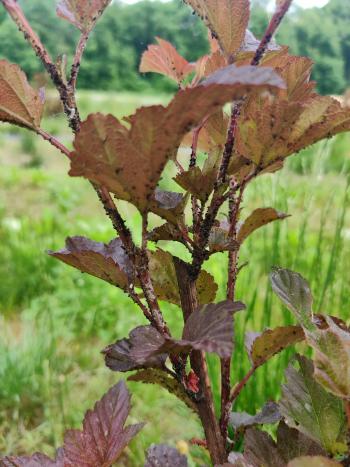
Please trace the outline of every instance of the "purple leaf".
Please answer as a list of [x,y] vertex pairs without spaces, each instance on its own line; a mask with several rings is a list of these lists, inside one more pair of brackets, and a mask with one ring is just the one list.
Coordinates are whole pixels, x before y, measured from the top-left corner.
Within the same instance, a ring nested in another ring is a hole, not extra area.
[[240,413],[236,412],[231,413],[230,418],[230,424],[236,429],[244,429],[258,425],[273,424],[279,422],[281,419],[281,415],[279,411],[278,405],[274,402],[269,402],[264,405],[261,411],[254,416],[244,412]]
[[112,284],[125,290],[127,288],[129,279],[132,275],[132,266],[130,262],[119,238],[114,239],[107,245],[87,239],[86,237],[68,237],[66,241],[66,247],[58,252],[50,251],[48,253],[60,260],[84,272],[104,280]]
[[36,453],[31,456],[24,456],[20,457],[12,456],[5,457],[0,459],[0,467],[64,467],[63,461],[58,459],[54,460],[51,459],[45,455],[41,453]]
[[157,330],[151,326],[140,326],[131,331],[128,339],[124,339],[120,340],[115,343],[108,346],[103,350],[106,365],[112,370],[122,372],[151,367],[160,367],[164,366],[167,355],[151,355],[154,349],[163,344],[164,340]]
[[163,444],[159,445],[153,445],[148,449],[145,467],[188,467],[187,457],[183,455],[176,449],[166,445]]
[[121,381],[107,392],[100,401],[96,403],[94,409],[87,412],[84,419],[82,431],[78,430],[70,430],[66,432],[64,441],[65,467],[108,467],[114,463],[131,440],[142,428],[143,424],[132,425],[124,428],[124,426],[130,410],[130,395],[126,387],[125,383]]

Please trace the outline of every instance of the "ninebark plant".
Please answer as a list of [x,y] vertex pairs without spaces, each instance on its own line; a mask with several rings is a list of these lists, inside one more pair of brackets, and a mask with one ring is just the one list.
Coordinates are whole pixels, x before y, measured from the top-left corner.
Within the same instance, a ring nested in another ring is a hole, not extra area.
[[[245,305],[235,299],[235,287],[240,268],[238,263],[241,244],[257,229],[287,216],[271,207],[261,207],[241,220],[241,206],[246,187],[257,177],[280,170],[287,157],[322,139],[350,129],[350,112],[332,98],[318,95],[310,78],[312,63],[308,58],[291,56],[287,47],[280,47],[271,39],[293,0],[278,0],[275,12],[261,41],[247,30],[250,12],[249,0],[185,0],[187,4],[204,20],[209,32],[210,53],[189,64],[170,43],[159,38],[142,56],[140,71],[160,73],[177,82],[179,89],[168,106],[142,107],[121,122],[113,116],[94,113],[81,122],[76,97],[76,86],[83,53],[90,34],[111,0],[59,0],[56,14],[82,31],[71,68],[67,71],[62,58],[53,60],[32,28],[16,0],[0,0],[3,6],[23,33],[57,88],[73,137],[72,151],[40,127],[45,100],[44,93],[33,89],[18,65],[0,61],[0,119],[35,132],[61,151],[70,161],[70,175],[86,178],[92,185],[117,234],[107,246],[83,237],[69,237],[63,250],[50,253],[53,257],[122,289],[139,308],[150,324],[132,330],[128,336],[106,347],[104,353],[106,365],[114,372],[133,372],[129,380],[160,385],[180,399],[198,416],[203,428],[204,439],[196,441],[208,452],[213,465],[259,466],[325,466],[348,465],[350,413],[350,334],[345,324],[337,318],[314,314],[311,293],[306,281],[296,273],[279,268],[270,273],[274,290],[295,316],[297,324],[246,335],[246,346],[252,366],[245,377],[234,385],[231,379],[231,356],[234,349],[234,313],[243,312]],[[4,466],[109,466],[115,463],[128,443],[143,425],[124,426],[130,407],[130,397],[124,382],[119,382],[86,414],[82,430],[68,431],[54,461],[39,453],[26,457],[3,457],[0,462]],[[314,362],[298,355],[286,372],[286,382],[280,403],[269,403],[255,416],[233,412],[233,405],[247,382],[261,365],[288,346],[304,340],[314,351]],[[210,256],[228,255],[226,301],[216,302],[217,283],[203,267]],[[187,459],[174,448],[159,444],[148,449],[146,466],[187,466]],[[221,362],[221,413],[216,415],[206,361],[207,352],[216,354]],[[129,230],[118,209],[119,199],[135,205],[142,218],[141,243],[135,243],[136,233]],[[161,311],[166,302],[177,304],[184,323],[181,339],[175,339]],[[187,262],[163,249],[148,245],[164,241],[179,242],[188,250],[191,260]],[[176,167],[178,192],[163,192],[158,185],[163,173],[171,165]],[[277,441],[258,427],[269,423],[278,423]],[[164,220],[161,226],[151,230],[148,222],[151,214]],[[187,165],[177,160],[180,148],[189,148]],[[244,440],[244,453],[233,452],[237,440]]]

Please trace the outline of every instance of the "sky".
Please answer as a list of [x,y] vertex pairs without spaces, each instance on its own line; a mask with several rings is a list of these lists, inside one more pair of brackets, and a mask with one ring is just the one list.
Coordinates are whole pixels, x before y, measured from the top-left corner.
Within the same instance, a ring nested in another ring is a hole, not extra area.
[[[294,0],[294,3],[300,6],[305,8],[314,7],[321,7],[328,3],[329,0]],[[141,0],[122,0],[126,3],[135,3]]]

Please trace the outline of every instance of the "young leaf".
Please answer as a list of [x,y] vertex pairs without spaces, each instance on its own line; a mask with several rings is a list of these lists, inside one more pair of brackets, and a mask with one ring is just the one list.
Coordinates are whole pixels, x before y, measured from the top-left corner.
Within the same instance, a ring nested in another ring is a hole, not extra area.
[[124,426],[130,410],[130,395],[126,387],[125,383],[121,381],[107,392],[100,401],[96,403],[94,409],[87,412],[83,422],[83,430],[71,430],[66,433],[64,440],[64,454],[65,466],[84,467],[88,466],[95,467],[108,467],[114,464],[130,441],[142,429],[143,424],[132,425],[125,427]]
[[218,41],[222,49],[228,57],[234,55],[240,48],[244,39],[249,20],[250,4],[249,0],[185,0],[185,3],[191,6],[198,15],[202,18],[209,28],[213,35]]
[[220,226],[214,226],[211,230],[208,242],[208,245],[211,252],[233,251],[238,250],[239,245],[233,238],[229,236],[229,228],[228,224],[225,220],[224,222],[220,222]]
[[17,65],[11,64],[5,60],[0,60],[0,121],[7,122],[34,130],[39,129],[43,111],[44,99],[41,93],[36,91],[30,86],[24,73]]
[[83,272],[90,274],[125,290],[127,288],[129,280],[132,276],[132,266],[130,262],[119,238],[112,240],[108,245],[90,240],[84,237],[68,237],[66,240],[66,247],[58,252],[49,251],[48,254],[78,269]]
[[186,171],[178,174],[174,179],[177,184],[190,193],[196,198],[200,200],[204,203],[207,201],[210,194],[213,188],[211,180],[207,178],[200,168],[197,166],[193,167]]
[[241,224],[238,230],[237,237],[237,242],[241,243],[252,233],[259,228],[272,222],[278,220],[282,220],[288,217],[286,213],[279,212],[273,208],[259,208],[254,210],[250,216]]
[[83,33],[89,32],[93,27],[97,20],[102,14],[107,6],[111,3],[111,0],[89,0],[87,3],[86,0],[60,0],[57,7],[57,15],[62,18],[65,19],[78,28]]
[[263,364],[268,360],[291,345],[293,345],[305,339],[304,331],[301,326],[286,326],[284,327],[278,327],[274,329],[268,329],[260,334],[251,333],[247,333],[246,338],[246,345],[249,356],[253,366],[257,367]]
[[[136,350],[146,348],[152,343],[156,342],[156,346],[159,345],[159,338],[160,334],[151,326],[139,326],[130,332],[128,339],[121,339],[108,346],[103,350],[106,366],[112,370],[121,372],[150,367],[164,367],[167,356],[166,354],[162,355],[150,356],[147,354],[146,358]],[[162,338],[160,344],[163,344]]]
[[154,201],[151,203],[150,208],[151,211],[172,224],[177,226],[179,222],[184,222],[184,212],[188,197],[180,193],[161,190],[156,188],[154,195]]
[[327,329],[319,329],[312,331],[306,331],[307,342],[315,351],[314,361],[315,369],[314,375],[315,379],[329,391],[341,398],[350,399],[350,334],[348,330],[344,330],[334,322],[332,318],[326,316],[325,318],[328,325]]
[[302,456],[304,457],[300,457],[293,460],[288,463],[287,467],[340,467],[343,465],[342,464],[334,460],[321,456]]
[[273,424],[279,422],[281,419],[281,415],[277,404],[273,402],[267,402],[264,406],[260,412],[254,416],[251,415],[245,412],[232,412],[230,416],[230,425],[236,430],[240,430],[244,429],[258,425]]
[[271,284],[274,291],[282,301],[294,314],[303,327],[309,328],[313,328],[312,320],[313,316],[312,309],[313,297],[308,282],[298,273],[285,269],[279,268],[275,268],[270,275]]
[[143,53],[140,66],[140,72],[156,72],[164,75],[174,80],[179,84],[182,82],[185,77],[195,69],[195,65],[188,62],[180,55],[172,44],[158,37],[155,37],[159,45],[150,45],[147,50]]
[[291,364],[286,371],[286,383],[282,388],[282,398],[280,402],[280,411],[285,418],[289,426],[294,427],[315,441],[321,444],[326,451],[334,455],[347,452],[347,446],[346,423],[342,401],[326,391],[314,378],[313,373],[314,368],[311,361],[301,356],[297,356],[297,360],[299,364],[299,372]]
[[218,291],[218,286],[213,276],[209,273],[206,270],[202,269],[196,282],[196,285],[199,303],[201,305],[203,305],[214,302]]
[[183,455],[176,449],[172,447],[165,445],[152,445],[148,450],[146,460],[145,467],[188,467],[187,457]]
[[197,407],[196,405],[186,392],[183,386],[179,381],[160,369],[148,368],[150,369],[141,370],[132,375],[128,377],[128,381],[141,382],[147,384],[157,384],[159,385],[182,401],[192,410],[197,414]]
[[[261,41],[256,38],[252,32],[248,29],[246,29],[245,34],[244,40],[240,49],[239,50],[239,54],[237,58],[237,60],[241,60],[242,54],[245,53],[250,52],[255,53],[259,46]],[[273,51],[277,51],[281,49],[281,48],[273,39],[269,42],[267,51],[269,52]]]
[[170,223],[166,222],[160,226],[153,229],[148,235],[148,240],[152,241],[156,243],[160,241],[176,241],[181,243],[185,243],[183,237],[177,227]]
[[198,126],[205,117],[217,111],[226,103],[242,96],[251,89],[260,90],[266,89],[275,90],[279,87],[283,87],[283,81],[272,69],[247,66],[238,68],[233,65],[222,75],[211,76],[201,85],[178,92],[168,107],[154,106],[138,109],[135,114],[127,118],[130,128],[123,125],[113,115],[92,114],[83,122],[74,142],[75,150],[72,154],[70,176],[83,176],[115,193],[118,198],[133,202],[143,212],[148,209],[162,172],[168,160],[175,155],[184,136],[192,128]]

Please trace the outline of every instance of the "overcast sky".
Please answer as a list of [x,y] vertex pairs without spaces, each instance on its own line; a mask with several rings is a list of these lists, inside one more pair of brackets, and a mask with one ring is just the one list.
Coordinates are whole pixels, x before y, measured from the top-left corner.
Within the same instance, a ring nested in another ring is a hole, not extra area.
[[[317,7],[321,7],[328,3],[329,0],[294,0],[294,3],[305,8],[317,6]],[[126,3],[135,3],[141,0],[121,0],[124,1]]]

